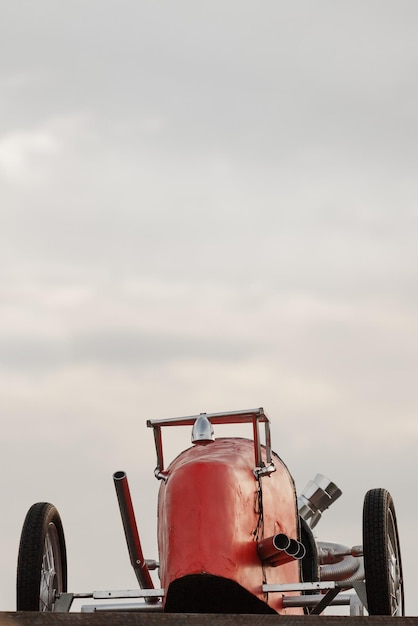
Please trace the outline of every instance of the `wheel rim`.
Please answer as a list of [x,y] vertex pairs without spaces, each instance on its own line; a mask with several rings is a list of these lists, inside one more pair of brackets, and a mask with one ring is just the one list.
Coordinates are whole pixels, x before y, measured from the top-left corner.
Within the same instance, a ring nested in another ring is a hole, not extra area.
[[61,590],[62,584],[62,566],[60,554],[60,545],[58,533],[55,524],[51,522],[48,526],[47,532],[45,536],[43,556],[41,570],[39,605],[40,611],[52,611],[57,597]]
[[402,615],[403,596],[402,589],[402,575],[400,567],[400,563],[399,548],[397,540],[396,525],[391,510],[389,510],[388,523],[388,566],[391,602],[392,612],[392,616]]

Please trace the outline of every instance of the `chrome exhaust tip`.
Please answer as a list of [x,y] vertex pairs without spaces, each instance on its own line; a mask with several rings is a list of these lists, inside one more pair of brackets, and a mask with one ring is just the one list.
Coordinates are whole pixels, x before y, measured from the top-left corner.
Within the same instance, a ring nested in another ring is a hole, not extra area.
[[298,499],[298,508],[300,516],[313,528],[317,525],[321,517],[322,513],[342,495],[342,491],[337,486],[337,485],[321,474],[317,474],[313,480],[309,482]]

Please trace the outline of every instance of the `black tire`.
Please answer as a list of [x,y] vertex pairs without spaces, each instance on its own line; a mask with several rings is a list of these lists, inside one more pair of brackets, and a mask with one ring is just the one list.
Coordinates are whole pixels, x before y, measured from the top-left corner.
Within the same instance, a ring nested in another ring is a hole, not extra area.
[[17,611],[53,611],[56,598],[62,592],[67,592],[67,564],[65,540],[62,524],[58,511],[51,503],[41,502],[33,505],[29,510],[26,516],[21,534],[18,558],[17,573]]
[[396,517],[393,501],[389,492],[384,489],[378,488],[367,492],[364,502],[363,515],[363,546],[366,589],[369,615],[381,615],[404,616],[404,598],[402,565]]

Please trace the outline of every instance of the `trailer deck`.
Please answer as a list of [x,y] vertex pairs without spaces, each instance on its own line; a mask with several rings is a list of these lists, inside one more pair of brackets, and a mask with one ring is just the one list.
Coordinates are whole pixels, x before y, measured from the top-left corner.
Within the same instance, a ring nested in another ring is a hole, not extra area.
[[394,618],[385,616],[359,617],[335,616],[298,616],[227,614],[181,614],[114,612],[76,613],[40,612],[0,612],[0,626],[280,626],[306,626],[309,619],[309,626],[345,626],[348,619],[350,626],[380,626],[393,624],[395,626],[418,626],[418,617],[398,617]]

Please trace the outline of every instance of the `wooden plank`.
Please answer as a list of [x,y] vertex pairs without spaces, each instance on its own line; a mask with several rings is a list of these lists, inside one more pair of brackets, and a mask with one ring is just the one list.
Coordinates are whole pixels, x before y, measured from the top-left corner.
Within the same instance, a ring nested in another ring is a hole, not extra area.
[[[256,615],[178,614],[119,612],[74,613],[3,612],[0,615],[0,626],[148,626],[310,626],[343,626],[348,624],[347,616],[296,616]],[[349,617],[349,626],[381,626],[389,624],[396,626],[418,626],[418,617],[394,618],[379,616],[371,617]]]

